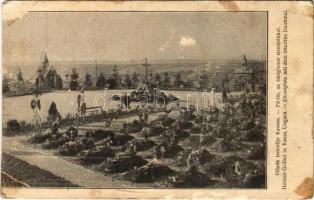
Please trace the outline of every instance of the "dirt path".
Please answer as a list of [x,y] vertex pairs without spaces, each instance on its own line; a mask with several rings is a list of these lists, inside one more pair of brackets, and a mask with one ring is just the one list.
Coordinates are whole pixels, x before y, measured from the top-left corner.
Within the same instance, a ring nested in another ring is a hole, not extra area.
[[131,188],[136,186],[132,184],[133,183],[114,180],[101,174],[72,163],[61,158],[57,156],[47,154],[24,144],[19,141],[23,138],[13,137],[3,137],[3,148],[4,152],[8,153],[30,164],[38,167],[44,170],[48,171],[69,181],[82,187],[97,188],[103,188],[107,187],[114,188]]

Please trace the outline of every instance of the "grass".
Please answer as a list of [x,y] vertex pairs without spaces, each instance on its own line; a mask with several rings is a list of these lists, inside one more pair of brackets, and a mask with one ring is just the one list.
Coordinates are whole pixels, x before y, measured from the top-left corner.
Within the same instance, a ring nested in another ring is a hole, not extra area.
[[[80,187],[71,182],[64,179],[60,177],[56,176],[49,172],[41,169],[35,166],[29,164],[8,154],[4,153],[2,155],[2,163],[1,170],[23,183],[25,183],[31,187]],[[25,187],[20,184],[12,184],[8,177],[1,177],[1,187]]]

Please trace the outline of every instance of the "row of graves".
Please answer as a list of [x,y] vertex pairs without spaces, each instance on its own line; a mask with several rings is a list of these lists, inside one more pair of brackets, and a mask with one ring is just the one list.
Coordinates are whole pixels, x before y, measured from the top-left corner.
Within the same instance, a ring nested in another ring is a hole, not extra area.
[[266,104],[265,97],[260,95],[249,96],[245,95],[236,98],[229,98],[224,104],[223,109],[215,108],[199,110],[192,105],[188,108],[184,107],[174,110],[167,110],[159,115],[157,119],[148,121],[149,117],[145,111],[141,110],[137,111],[138,118],[131,122],[123,124],[122,128],[116,129],[110,127],[106,129],[79,131],[73,126],[62,132],[55,123],[48,131],[33,135],[28,141],[40,148],[52,150],[55,154],[65,158],[71,158],[73,162],[119,180],[143,184],[148,187],[152,186],[164,188],[182,187],[241,188],[265,188],[265,155],[266,133]]

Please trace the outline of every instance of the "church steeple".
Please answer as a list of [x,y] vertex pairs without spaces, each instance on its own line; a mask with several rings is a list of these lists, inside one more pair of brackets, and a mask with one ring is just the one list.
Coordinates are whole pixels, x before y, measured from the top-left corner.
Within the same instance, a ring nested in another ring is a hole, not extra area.
[[248,62],[247,61],[245,53],[242,58],[241,64],[243,68],[243,70],[249,70]]
[[244,53],[241,63],[242,66],[247,67],[248,65],[247,59],[245,54]]
[[46,53],[45,50],[42,54],[41,59],[40,63],[41,61],[41,64],[42,68],[45,69],[49,66],[49,61]]

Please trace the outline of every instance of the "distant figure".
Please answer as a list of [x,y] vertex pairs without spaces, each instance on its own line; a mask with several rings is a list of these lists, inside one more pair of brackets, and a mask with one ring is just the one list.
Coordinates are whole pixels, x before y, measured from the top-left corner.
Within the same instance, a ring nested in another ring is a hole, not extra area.
[[143,125],[145,126],[143,127],[141,133],[142,131],[142,134],[146,141],[147,139],[148,141],[148,137],[150,134],[150,129],[147,125]]
[[243,174],[241,173],[241,169],[239,161],[236,161],[234,165],[234,172],[239,175]]
[[127,123],[125,121],[122,126],[122,127],[121,131],[126,135],[128,135],[129,131],[129,128]]
[[48,121],[56,121],[56,120],[61,118],[60,113],[59,113],[55,102],[53,100],[49,108],[48,113]]
[[175,130],[172,130],[172,132],[170,138],[170,145],[172,146],[176,145],[178,141],[177,140],[177,135]]
[[86,103],[83,101],[81,101],[80,110],[80,114],[83,116],[85,116],[86,110]]
[[130,154],[131,155],[135,155],[137,151],[137,147],[135,143],[131,142],[130,143],[128,150]]
[[77,97],[78,113],[80,110],[81,104],[82,96],[79,94]]
[[57,121],[55,121],[52,126],[51,129],[52,134],[57,134],[57,133],[59,129],[59,122]]
[[160,153],[159,149],[157,145],[154,146],[154,152],[156,160],[157,159],[159,158]]
[[166,150],[166,148],[163,144],[160,148],[161,158],[162,160],[165,156]]
[[140,111],[138,112],[139,122],[140,123],[144,122],[143,121],[143,113],[144,112]]

